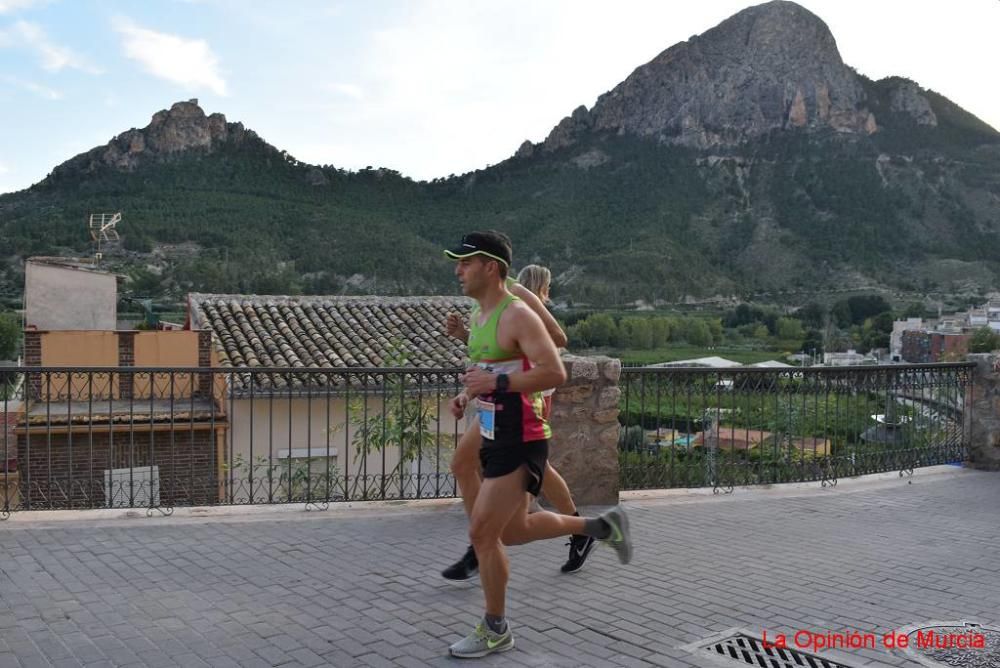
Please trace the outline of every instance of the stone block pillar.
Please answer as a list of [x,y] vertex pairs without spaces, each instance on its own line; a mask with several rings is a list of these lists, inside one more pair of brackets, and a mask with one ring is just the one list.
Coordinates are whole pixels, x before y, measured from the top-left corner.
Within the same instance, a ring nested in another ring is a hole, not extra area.
[[987,470],[1000,470],[1000,354],[969,354],[968,359],[976,364],[971,401],[966,401],[967,418],[970,432],[969,464],[975,468]]
[[621,394],[618,384],[621,371],[621,361],[606,357],[584,357],[564,355],[563,360],[568,376],[567,382],[554,393],[551,420],[553,435],[550,445],[550,461],[565,479],[578,506],[597,505],[613,505],[617,503],[619,490],[618,423],[619,401]]

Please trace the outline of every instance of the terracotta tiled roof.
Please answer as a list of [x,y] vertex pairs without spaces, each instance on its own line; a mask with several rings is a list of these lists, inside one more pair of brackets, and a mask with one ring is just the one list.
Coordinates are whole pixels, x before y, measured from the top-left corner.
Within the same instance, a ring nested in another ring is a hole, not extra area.
[[448,297],[310,296],[269,296],[205,294],[191,293],[189,299],[193,329],[211,329],[222,367],[250,367],[327,368],[336,369],[398,365],[399,355],[406,361],[401,366],[421,368],[458,368],[465,360],[465,345],[444,334],[444,321],[449,311],[468,316],[472,300]]

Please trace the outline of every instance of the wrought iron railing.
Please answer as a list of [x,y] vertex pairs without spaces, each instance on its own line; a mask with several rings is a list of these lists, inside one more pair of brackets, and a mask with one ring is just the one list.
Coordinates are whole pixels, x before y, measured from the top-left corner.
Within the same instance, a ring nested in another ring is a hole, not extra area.
[[903,475],[920,466],[958,462],[966,459],[969,437],[967,402],[971,396],[973,364],[936,364],[928,365],[786,368],[627,368],[622,370],[619,453],[622,490],[709,486],[721,492],[742,485],[811,481],[835,484],[839,478],[877,472],[898,471]]
[[[0,368],[0,517],[16,510],[91,508],[136,508],[167,513],[182,505],[297,503],[325,507],[329,502],[451,497],[457,493],[449,462],[464,424],[453,419],[446,404],[458,389],[458,369],[84,368]],[[971,396],[972,364],[789,369],[623,368],[619,458],[622,489],[709,486],[722,491],[738,485],[807,481],[835,484],[838,478],[880,471],[912,472],[915,467],[961,461],[966,458],[969,436],[967,402]]]
[[139,508],[166,513],[181,505],[296,503],[320,506],[339,501],[450,497],[457,493],[449,462],[463,424],[456,421],[446,406],[458,388],[458,369],[401,369],[57,368],[0,368],[1,407],[8,426],[0,436],[0,511],[87,508]]

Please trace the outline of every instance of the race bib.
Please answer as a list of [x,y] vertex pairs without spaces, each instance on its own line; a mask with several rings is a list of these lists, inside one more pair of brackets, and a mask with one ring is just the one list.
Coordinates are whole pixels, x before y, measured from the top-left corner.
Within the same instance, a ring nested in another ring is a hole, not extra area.
[[484,439],[495,440],[495,416],[496,408],[495,403],[479,399],[478,404],[478,413],[481,435]]

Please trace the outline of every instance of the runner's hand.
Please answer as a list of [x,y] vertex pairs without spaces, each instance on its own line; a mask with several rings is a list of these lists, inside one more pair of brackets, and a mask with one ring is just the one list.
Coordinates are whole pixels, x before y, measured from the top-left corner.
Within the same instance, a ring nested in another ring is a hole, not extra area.
[[496,389],[497,375],[476,366],[469,368],[465,374],[459,378],[467,389],[468,393],[475,396],[492,393]]
[[462,341],[467,343],[468,337],[468,331],[461,316],[457,313],[452,312],[447,315],[445,326],[445,330],[448,336]]
[[464,415],[469,398],[464,391],[450,400],[449,405],[449,409],[456,420],[461,419]]

